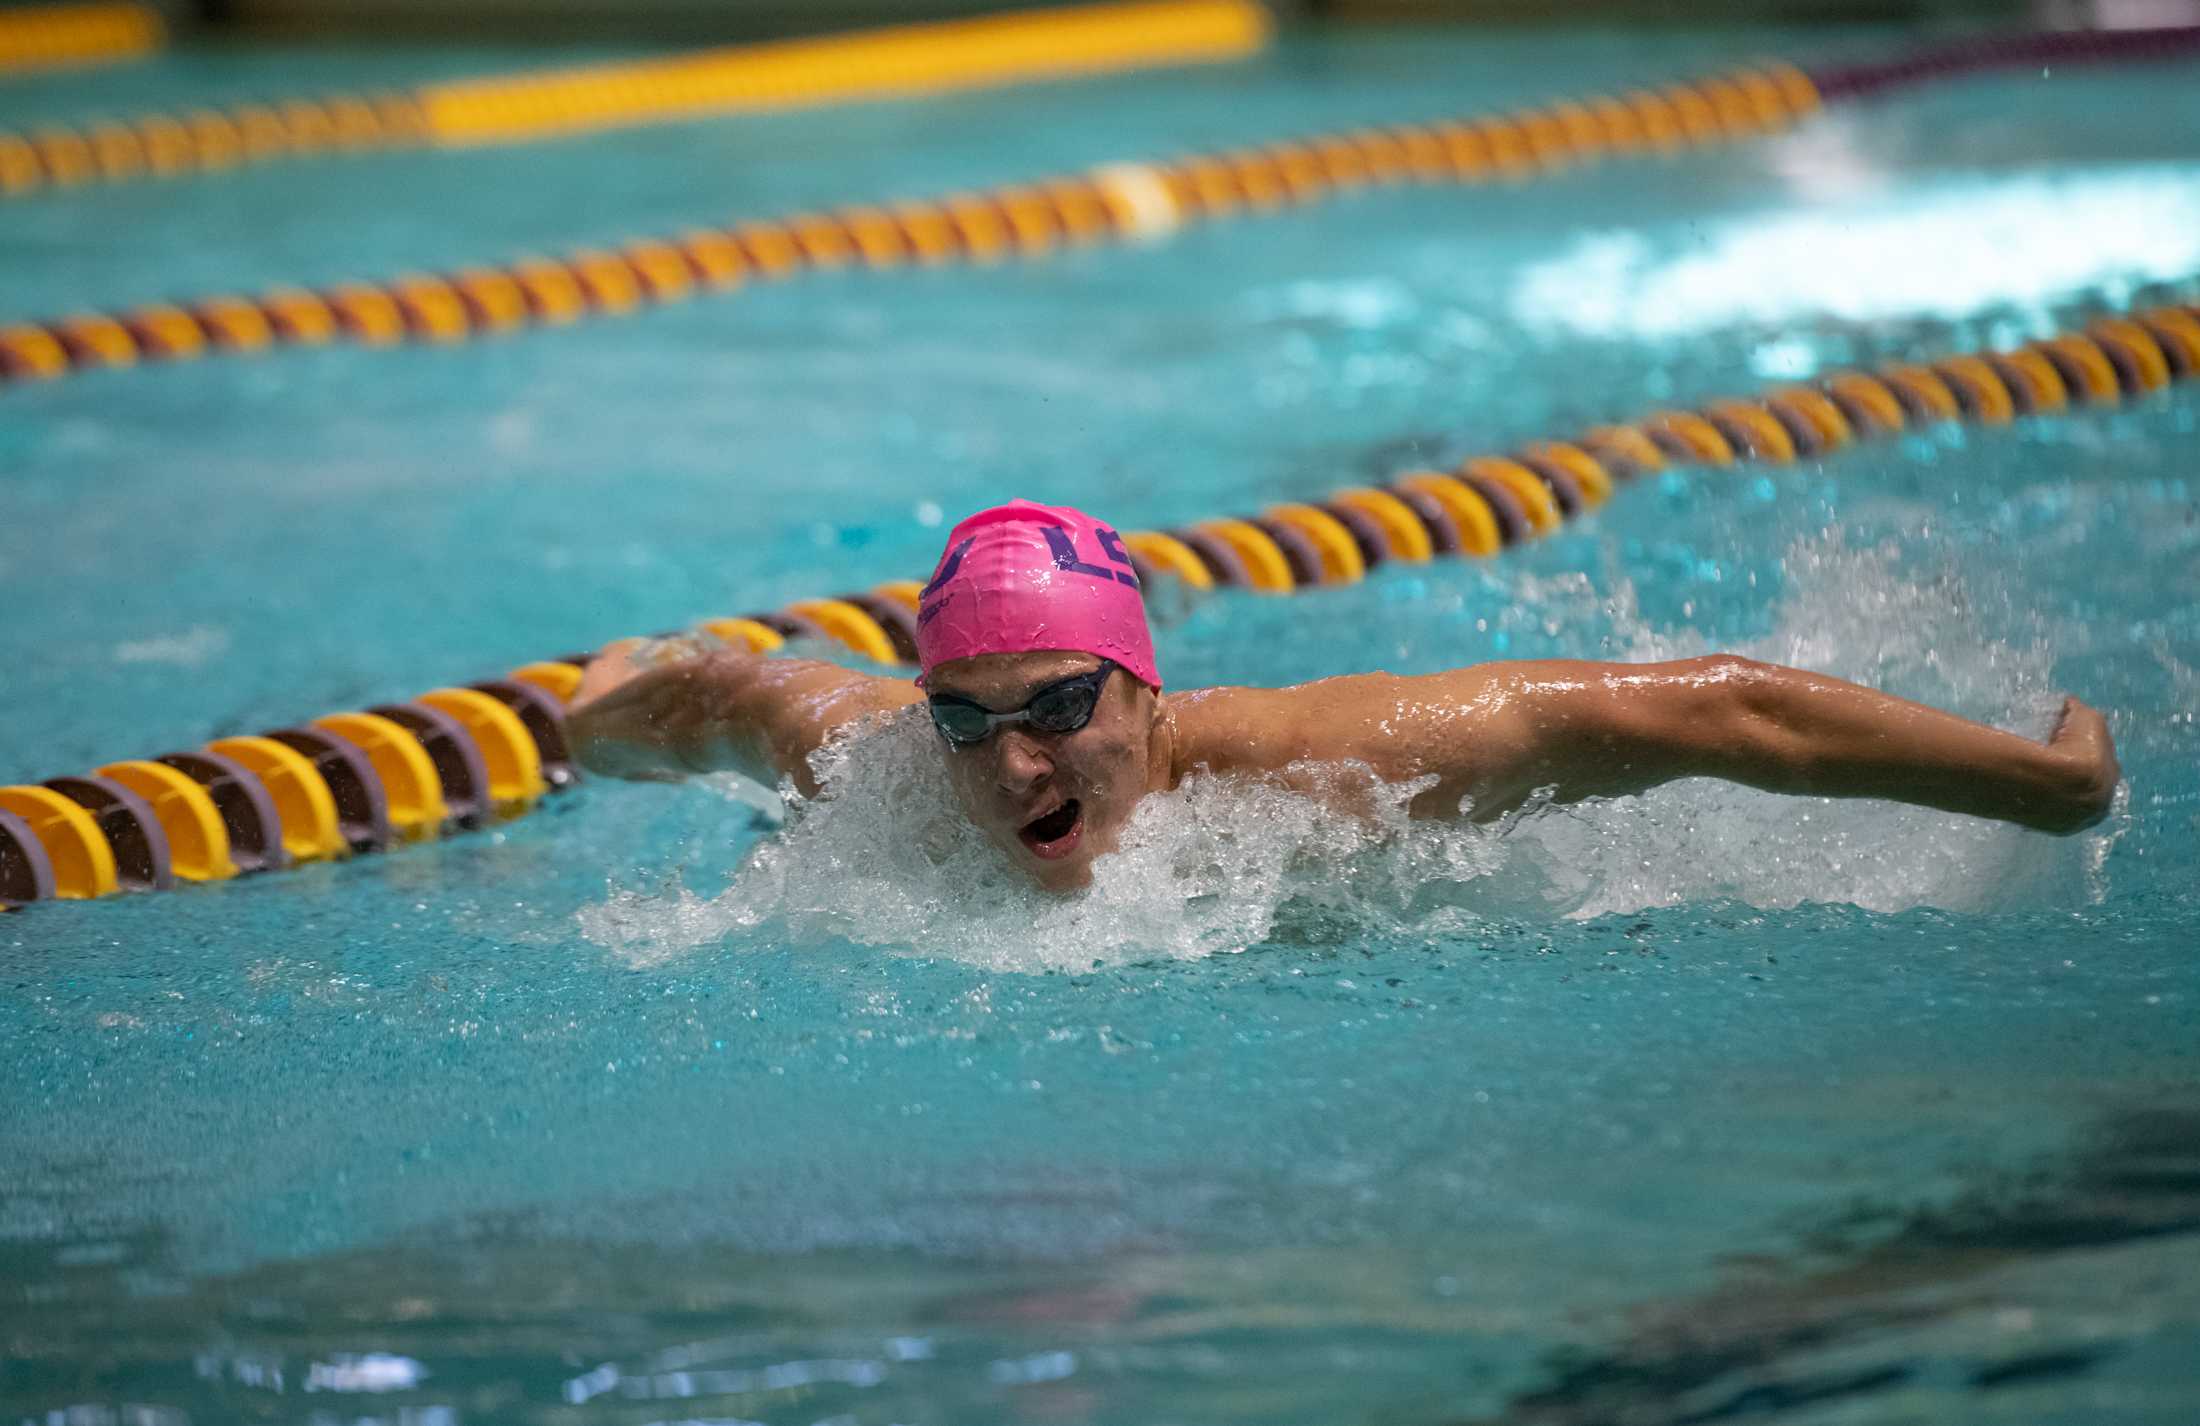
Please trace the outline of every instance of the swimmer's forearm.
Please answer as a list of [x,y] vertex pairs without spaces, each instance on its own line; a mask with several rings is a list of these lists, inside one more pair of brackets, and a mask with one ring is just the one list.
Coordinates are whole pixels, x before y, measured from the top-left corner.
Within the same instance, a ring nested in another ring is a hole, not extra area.
[[697,773],[734,771],[768,783],[776,780],[760,735],[744,735],[738,710],[727,695],[723,671],[705,658],[636,673],[605,693],[577,707],[568,717],[567,731],[575,757],[590,773],[633,780],[673,781]]
[[920,698],[913,686],[900,680],[861,674],[820,661],[759,657],[730,649],[639,672],[625,669],[606,676],[600,696],[578,701],[567,722],[576,757],[584,767],[618,778],[673,781],[692,774],[731,771],[771,786],[787,777],[805,797],[818,792],[811,756],[839,733],[862,719],[890,713]]
[[2065,834],[2089,826],[2104,814],[2118,776],[2106,729],[2094,711],[2072,701],[2053,739],[2045,744],[1839,679],[1743,660],[1722,660],[1710,709],[1680,740],[1697,772],[1779,792],[1846,798],[1883,798]]
[[[1437,772],[1441,782],[1413,803],[1417,816],[1452,816],[1464,799],[1478,821],[1498,817],[1545,791],[1558,802],[1635,793],[1675,780],[1703,775],[1785,794],[1889,799],[2066,834],[2090,826],[2105,814],[2120,777],[2111,740],[2099,713],[2071,699],[2052,738],[2045,744],[1841,680],[1727,654],[1651,664],[1548,661],[1490,665],[1415,680],[1395,706],[1397,725],[1419,737],[1360,737],[1361,753],[1390,782]],[[1404,742],[1407,755],[1384,762],[1381,749]]]

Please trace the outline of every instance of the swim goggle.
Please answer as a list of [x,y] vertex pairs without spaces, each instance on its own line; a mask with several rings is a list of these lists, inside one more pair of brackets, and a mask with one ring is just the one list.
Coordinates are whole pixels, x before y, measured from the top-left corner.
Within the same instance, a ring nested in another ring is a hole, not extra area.
[[932,694],[927,698],[932,720],[940,735],[951,745],[968,748],[984,741],[998,725],[1022,722],[1044,733],[1067,734],[1086,727],[1095,711],[1103,685],[1119,665],[1103,657],[1098,669],[1052,682],[1037,690],[1021,708],[1008,712],[994,712],[973,701],[950,694]]

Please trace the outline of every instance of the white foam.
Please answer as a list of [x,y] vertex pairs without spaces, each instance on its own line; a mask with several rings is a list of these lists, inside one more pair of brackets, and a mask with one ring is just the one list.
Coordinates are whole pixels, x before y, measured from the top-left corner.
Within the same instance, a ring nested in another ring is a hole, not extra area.
[[1591,234],[1523,273],[1512,300],[1513,313],[1525,326],[1611,337],[1669,338],[1742,323],[1789,326],[1821,315],[1856,322],[1938,316],[1960,319],[2005,306],[2037,313],[2081,293],[2107,296],[2144,282],[2182,280],[2200,268],[2200,172],[2164,165],[2078,175],[1953,179],[1923,190],[1859,197],[1822,209],[1788,207],[1690,230],[1687,247],[1674,249],[1633,230]]
[[[957,811],[935,741],[921,710],[910,710],[873,735],[844,742],[820,755],[823,794],[807,803],[791,796],[784,830],[749,854],[722,895],[706,899],[683,887],[666,894],[620,892],[580,916],[586,935],[639,966],[753,927],[801,942],[837,939],[945,955],[1006,970],[1076,970],[1133,959],[1182,958],[1239,950],[1269,939],[1285,906],[1358,924],[1416,922],[1443,893],[1487,874],[1502,860],[1497,833],[1465,825],[1409,826],[1403,809],[1420,785],[1383,788],[1360,816],[1336,811],[1316,799],[1251,779],[1199,776],[1139,804],[1117,852],[1096,862],[1090,890],[1067,898],[1038,891]],[[1320,772],[1365,786],[1364,770],[1340,768]]]
[[[1141,804],[1117,853],[1097,861],[1091,890],[1066,899],[1036,891],[960,816],[920,709],[819,755],[825,793],[810,803],[788,796],[785,828],[750,852],[720,894],[619,892],[581,914],[584,933],[630,963],[644,966],[729,937],[806,945],[841,939],[1016,971],[1075,970],[1127,960],[1196,957],[1280,940],[1330,943],[1357,935],[1445,936],[1501,918],[1585,917],[1729,897],[1763,908],[1836,901],[1876,910],[2080,903],[2098,897],[2101,856],[2115,832],[2061,841],[1986,822],[1877,802],[1783,798],[1701,779],[1672,785],[1640,798],[1536,809],[1497,827],[1407,821],[1404,808],[1419,785],[1388,788],[1354,815],[1264,781],[1198,776]],[[1893,550],[1853,550],[1824,538],[1798,545],[1787,560],[1790,589],[1776,633],[1740,651],[1855,679],[2040,735],[2059,705],[2044,639],[2017,646],[1987,636],[1972,609],[1973,592],[1956,578],[1902,579]],[[1582,575],[1539,580],[1516,579],[1518,606],[1548,611],[1581,636],[1583,655],[1618,648],[1630,659],[1678,657],[1706,651],[1693,631],[1656,632],[1639,618],[1626,580],[1601,596]],[[1364,789],[1365,770],[1346,765],[1324,774]]]
[[[1923,905],[1965,910],[2028,904],[2082,904],[2102,891],[2090,877],[2121,819],[2097,835],[2059,841],[1999,824],[1883,802],[1781,797],[1704,779],[1669,785],[1647,796],[1553,811],[1530,828],[1559,906],[1575,917],[1726,897],[1767,908],[1832,901],[1890,913]],[[1892,548],[1853,550],[1836,537],[1800,542],[1786,557],[1789,592],[1774,633],[1739,650],[1759,658],[1848,678],[2038,737],[2051,729],[2063,696],[2052,682],[2052,654],[2044,635],[2018,645],[1989,637],[1978,616],[1979,592],[1951,572],[1922,580],[1901,578]],[[1707,650],[1692,634],[1658,636],[1635,625],[1629,658],[1683,657]]]
[[232,641],[228,630],[208,625],[196,625],[184,632],[119,643],[112,649],[115,662],[163,664],[189,668],[201,667],[229,651]]

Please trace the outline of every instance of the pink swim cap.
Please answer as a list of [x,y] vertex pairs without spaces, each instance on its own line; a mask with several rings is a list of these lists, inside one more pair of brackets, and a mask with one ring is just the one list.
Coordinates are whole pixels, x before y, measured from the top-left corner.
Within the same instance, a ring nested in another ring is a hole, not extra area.
[[941,663],[982,654],[1061,650],[1083,652],[1110,659],[1153,688],[1161,686],[1137,574],[1117,531],[1077,510],[1016,500],[969,516],[952,529],[940,563],[922,592],[916,638],[921,669],[925,675]]

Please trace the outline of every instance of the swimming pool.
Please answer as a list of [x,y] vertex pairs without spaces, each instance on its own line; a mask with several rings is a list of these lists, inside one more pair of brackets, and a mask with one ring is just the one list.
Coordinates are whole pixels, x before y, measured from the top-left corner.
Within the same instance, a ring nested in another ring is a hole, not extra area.
[[[2061,843],[1878,807],[1783,803],[1702,787],[1531,822],[1509,836],[1366,845],[1285,805],[1213,795],[1163,809],[1147,877],[1066,912],[957,896],[896,855],[904,827],[855,799],[805,820],[768,856],[754,806],[721,790],[590,786],[496,832],[355,863],[1,919],[0,1419],[508,1421],[2189,1421],[2200,1345],[2193,1045],[2200,589],[2190,390],[2119,411],[1928,435],[1783,469],[1671,475],[1503,561],[1407,570],[1286,602],[1221,596],[1181,612],[1159,638],[1177,686],[1547,654],[1632,657],[1737,645],[2037,730],[2064,688],[2111,712],[2132,796],[2101,837]],[[2082,297],[2200,271],[2200,121],[2187,70],[2136,68],[1972,81],[1846,112],[1766,144],[1498,190],[1395,192],[1022,268],[821,277],[582,328],[447,351],[328,351],[87,377],[6,393],[0,781],[259,728],[618,635],[923,569],[955,514],[1018,493],[1164,526],[1820,368],[2027,334]],[[508,152],[373,157],[10,205],[0,307],[10,315],[433,265],[1306,131],[1579,94],[1779,52],[1876,51],[1892,34],[1302,36],[1254,66],[629,133]],[[128,72],[143,103],[299,87],[300,65],[349,88],[498,55],[172,56]],[[113,73],[10,81],[10,122],[110,103]]]

